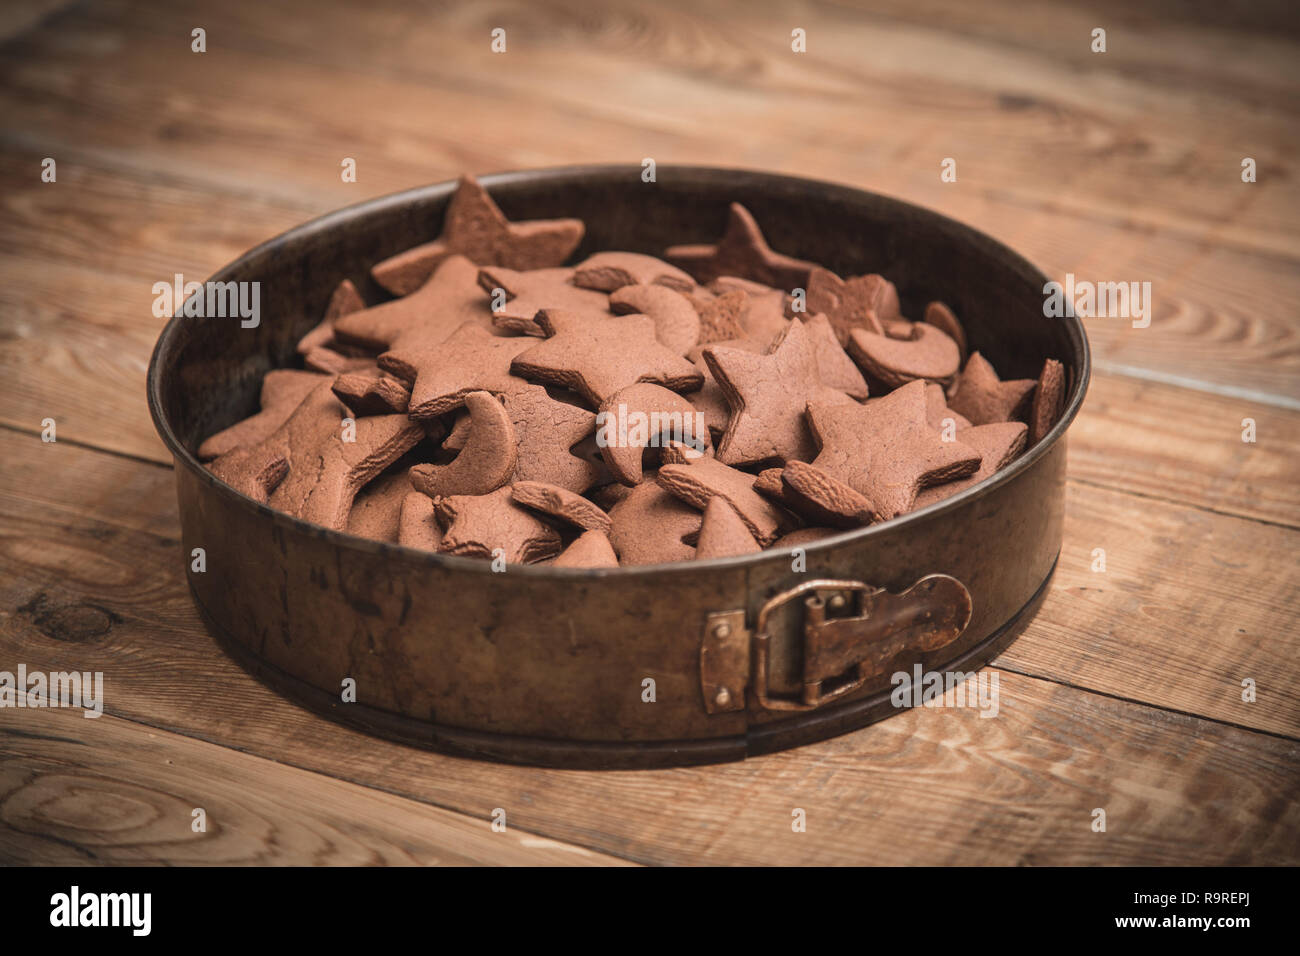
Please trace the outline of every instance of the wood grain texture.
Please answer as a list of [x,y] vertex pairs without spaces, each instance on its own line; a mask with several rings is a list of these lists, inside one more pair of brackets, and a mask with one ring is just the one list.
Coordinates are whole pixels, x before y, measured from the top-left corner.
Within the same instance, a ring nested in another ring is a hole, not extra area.
[[[110,714],[479,817],[502,805],[514,822],[530,832],[642,862],[850,863],[959,862],[967,852],[992,862],[1211,862],[1280,861],[1297,857],[1300,822],[1278,795],[1295,786],[1296,743],[1001,671],[999,716],[987,720],[971,709],[913,711],[837,740],[736,765],[659,772],[583,773],[513,768],[425,754],[328,724],[276,696],[226,658],[197,621],[184,582],[177,540],[158,530],[176,528],[168,469],[4,432],[0,446],[15,468],[0,487],[1,657],[49,670],[70,666],[106,672]],[[1086,675],[1120,696],[1160,695],[1177,682],[1212,713],[1223,678],[1169,645],[1184,636],[1171,626],[1158,631],[1165,644],[1102,661]],[[1047,633],[1043,626],[1078,607],[1063,599],[1041,614],[1013,651],[1042,638],[1050,646],[1097,640],[1078,620]],[[1278,699],[1273,680],[1249,717],[1294,713],[1294,697]],[[1297,666],[1260,635],[1254,654],[1291,679]],[[1090,812],[1099,805],[1128,821],[1104,838],[1089,831]],[[819,823],[816,840],[790,831],[790,813],[799,806]],[[1112,578],[1127,574],[1124,558],[1112,558]],[[74,504],[60,484],[80,480]],[[1063,566],[1056,585],[1070,587],[1070,572]],[[1066,532],[1071,541],[1088,539],[1077,527]],[[1086,658],[1097,648],[1083,643],[1075,653]],[[1112,626],[1105,616],[1091,620],[1097,630]],[[1037,662],[1021,659],[1011,665],[1030,671]]]
[[[1293,527],[1300,527],[1300,483],[1297,479],[1297,464],[1300,460],[1300,413],[1289,409],[1116,375],[1096,374],[1082,410],[1069,432],[1069,472],[1073,479],[1121,491]],[[1255,442],[1242,441],[1247,418],[1255,423]]]
[[[477,819],[190,738],[182,738],[110,716],[90,718],[73,709],[7,709],[0,712],[0,864],[86,865],[160,864],[185,865],[465,865],[470,863],[520,866],[627,865],[621,860],[538,836],[512,826],[508,811],[503,832],[492,831],[490,814]],[[204,830],[194,832],[194,809],[204,810]],[[107,694],[112,695],[113,676],[107,676]]]
[[[1300,821],[1292,795],[1300,784],[1296,536],[1300,527],[1300,169],[1296,169],[1300,16],[1283,0],[1237,8],[1209,3],[896,0],[786,4],[773,0],[446,3],[297,4],[22,1],[0,15],[0,376],[0,666],[104,669],[110,689],[107,717],[0,710],[0,861],[167,862],[1127,863],[1300,863]],[[1123,317],[1087,320],[1099,374],[1072,432],[1065,548],[1050,592],[1030,628],[997,660],[1002,711],[990,720],[971,710],[913,710],[849,736],[739,765],[648,773],[584,774],[476,764],[403,748],[327,723],[282,700],[231,663],[199,624],[184,584],[171,472],[144,405],[144,369],[162,322],[151,315],[152,284],[178,273],[200,280],[256,243],[331,208],[463,173],[579,162],[639,163],[643,160],[757,167],[860,185],[931,207],[990,232],[1058,278],[1152,282],[1154,321],[1142,330]],[[216,806],[220,831],[191,835],[188,810]],[[505,806],[513,835],[490,833],[486,819]],[[494,26],[508,28],[508,54],[488,50]],[[1107,54],[1088,51],[1093,26],[1108,29]],[[59,444],[35,437],[44,417],[57,419]],[[1259,182],[1240,182],[1241,157],[1258,160]],[[189,52],[193,26],[208,30],[208,53]],[[358,159],[359,182],[340,182],[342,157]],[[43,157],[58,159],[58,183],[39,182]],[[790,52],[792,28],[808,30],[808,54]],[[939,181],[941,158],[957,159],[958,182]],[[808,811],[808,833],[791,833],[792,808]],[[1090,832],[1095,807],[1107,809],[1108,833]],[[1241,702],[1241,679],[1257,680],[1257,702]],[[1256,420],[1257,442],[1241,442],[1242,418]],[[1107,571],[1092,572],[1094,548],[1105,548]]]
[[[1180,24],[1167,33],[1151,23],[1115,40],[1116,60],[1058,50],[1083,19],[1070,13],[1053,22],[1040,7],[1032,28],[1044,50],[985,48],[941,25],[830,8],[821,12],[822,53],[788,54],[788,16],[765,9],[606,6],[594,17],[567,7],[454,8],[434,19],[412,7],[377,7],[360,18],[344,5],[321,4],[309,18],[256,6],[138,8],[120,3],[80,12],[0,61],[0,96],[9,140],[57,144],[221,190],[301,203],[320,210],[459,173],[580,161],[682,161],[761,166],[877,188],[971,221],[1038,261],[1053,277],[1152,282],[1155,318],[1147,330],[1117,318],[1091,322],[1098,357],[1117,368],[1152,370],[1300,402],[1295,313],[1284,305],[1300,294],[1294,222],[1300,178],[1290,172],[1294,90],[1275,68],[1280,50],[1256,34],[1242,38],[1257,58],[1245,82],[1217,87],[1218,96],[1177,81],[1195,68],[1186,50],[1211,60],[1218,40]],[[495,58],[486,44],[494,17],[514,24],[515,46]],[[200,12],[213,38],[207,54],[192,54],[183,39]],[[1240,182],[1240,158],[1249,151],[1269,173],[1252,185]],[[1134,69],[1133,63],[1171,48],[1182,52],[1162,70]],[[337,174],[343,155],[358,159],[359,183],[343,184]],[[946,155],[959,160],[958,182],[940,183],[937,164]],[[1030,37],[1022,26],[1009,30],[1022,48]],[[1015,19],[1008,4],[993,24]],[[92,103],[60,94],[75,88]],[[1231,149],[1224,128],[1244,145]]]
[[[1075,484],[1069,488],[1066,500],[1065,542],[1048,598],[1026,633],[993,663],[1116,696],[1300,738],[1300,632],[1295,625],[1296,606],[1300,606],[1300,582],[1295,563],[1300,531],[1150,500],[1135,501],[1124,494]],[[1250,704],[1241,699],[1246,678],[1256,683],[1258,699]],[[1101,549],[1105,571],[1094,571]]]

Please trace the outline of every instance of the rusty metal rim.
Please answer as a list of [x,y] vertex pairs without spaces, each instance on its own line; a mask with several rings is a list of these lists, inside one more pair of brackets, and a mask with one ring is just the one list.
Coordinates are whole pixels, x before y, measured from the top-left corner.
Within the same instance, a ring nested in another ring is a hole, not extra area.
[[[750,725],[745,734],[693,740],[626,742],[568,740],[467,730],[425,721],[358,703],[343,705],[336,694],[329,693],[266,662],[245,645],[232,638],[208,610],[191,584],[191,595],[203,621],[222,646],[248,673],[291,701],[343,726],[450,756],[528,766],[587,771],[660,769],[738,761],[820,741],[868,726],[898,712],[891,700],[893,689],[770,724]],[[928,665],[926,670],[951,671],[982,668],[1008,646],[1030,622],[1045,597],[1059,561],[1059,550],[1049,570],[1030,599],[994,632],[956,658]]]
[[[495,573],[488,562],[366,539],[310,523],[253,500],[214,476],[180,441],[163,412],[161,379],[183,319],[180,305],[155,344],[147,375],[147,398],[155,428],[175,460],[221,494],[233,496],[280,526],[359,550],[394,555],[428,564],[483,574]],[[810,555],[850,542],[868,540],[884,529],[895,530],[940,513],[952,512],[1018,476],[1059,440],[1080,409],[1091,378],[1090,346],[1081,321],[1076,317],[1059,317],[1078,355],[1078,371],[1059,421],[1035,446],[993,476],[953,496],[885,522],[839,533],[799,546]],[[738,175],[760,183],[767,189],[794,195],[805,193],[811,186],[846,201],[868,197],[904,208],[928,221],[929,225],[1004,258],[1008,265],[1042,285],[1049,278],[1025,258],[976,228],[922,206],[847,185],[748,169],[685,165],[659,166],[660,175],[688,175],[703,183],[714,182],[721,187],[734,186]],[[287,243],[347,225],[354,217],[404,205],[414,198],[435,198],[452,193],[458,183],[446,181],[353,204],[309,221],[256,246],[207,279],[220,282],[225,273],[275,252]],[[673,574],[747,566],[788,559],[792,551],[767,549],[755,555],[613,568],[586,569],[531,565],[512,566],[510,573],[564,580],[593,580],[621,574]],[[592,164],[496,173],[478,177],[485,188],[552,180],[640,177],[640,165]]]

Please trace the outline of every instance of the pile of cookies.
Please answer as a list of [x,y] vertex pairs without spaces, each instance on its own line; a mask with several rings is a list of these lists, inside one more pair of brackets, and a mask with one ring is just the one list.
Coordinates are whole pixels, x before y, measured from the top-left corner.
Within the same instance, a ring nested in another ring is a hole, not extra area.
[[397,298],[369,307],[350,281],[337,286],[323,320],[298,343],[304,368],[272,370],[262,382],[260,412],[203,441],[198,453],[215,475],[249,497],[311,522],[381,541],[505,562],[600,567],[714,558],[796,546],[845,529],[883,521],[948,497],[992,475],[1046,433],[1061,415],[1066,381],[1061,363],[1048,359],[1038,380],[1003,380],[978,352],[968,354],[963,327],[949,308],[933,301],[919,322],[903,318],[895,286],[878,274],[848,278],[770,249],[748,210],[733,203],[724,234],[716,244],[673,246],[660,257],[605,251],[565,267],[585,232],[579,219],[508,221],[476,180],[466,177],[452,196],[441,237],[376,264],[372,277]]

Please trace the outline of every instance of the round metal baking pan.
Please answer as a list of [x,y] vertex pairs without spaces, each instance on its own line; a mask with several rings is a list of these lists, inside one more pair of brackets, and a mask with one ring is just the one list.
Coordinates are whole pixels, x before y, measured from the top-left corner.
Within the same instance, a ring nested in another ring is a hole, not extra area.
[[[244,329],[238,319],[173,317],[158,340],[148,375],[149,404],[158,432],[175,458],[184,554],[204,548],[206,570],[188,572],[191,591],[208,627],[243,664],[295,701],[374,733],[462,755],[541,765],[592,768],[650,767],[738,759],[843,733],[892,713],[890,673],[901,671],[971,672],[997,654],[1024,627],[1045,590],[1061,546],[1067,428],[1082,403],[1089,376],[1088,345],[1079,320],[1043,316],[1043,273],[983,233],[925,209],[854,188],[752,171],[659,166],[657,183],[643,183],[640,166],[595,166],[508,173],[480,178],[510,219],[580,217],[588,228],[577,259],[604,248],[659,254],[670,243],[716,240],[733,200],[751,209],[774,249],[824,264],[842,275],[879,271],[897,284],[905,315],[918,315],[929,300],[943,300],[961,317],[971,343],[1007,378],[1035,378],[1049,356],[1065,364],[1067,387],[1064,415],[1042,440],[994,477],[943,501],[891,521],[810,543],[798,563],[789,551],[670,565],[590,570],[515,565],[494,573],[489,563],[370,541],[306,523],[246,498],[211,475],[193,454],[202,439],[256,411],[261,377],[270,369],[295,365],[297,340],[318,321],[337,282],[349,277],[371,303],[385,297],[367,274],[372,263],[435,236],[455,183],[433,185],[360,204],[307,223],[250,251],[212,277],[213,282],[261,282],[261,323]],[[743,634],[746,656],[759,612],[812,581],[848,582],[898,595],[932,574],[954,577],[970,600],[964,628],[940,647],[901,646],[883,668],[861,668],[810,707],[798,692],[799,667],[814,654],[792,600],[771,635],[770,689],[784,706],[761,699],[750,655],[728,701],[701,656],[722,614]],[[356,702],[343,702],[344,681],[355,681]]]

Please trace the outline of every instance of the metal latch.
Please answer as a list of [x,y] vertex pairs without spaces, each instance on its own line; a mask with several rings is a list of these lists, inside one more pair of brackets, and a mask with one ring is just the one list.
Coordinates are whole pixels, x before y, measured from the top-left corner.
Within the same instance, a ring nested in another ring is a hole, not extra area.
[[[780,593],[762,605],[753,630],[746,628],[744,609],[708,614],[700,654],[701,688],[708,713],[744,710],[746,690],[751,687],[760,706],[769,710],[809,710],[859,689],[905,651],[932,651],[957,640],[969,623],[973,604],[964,584],[949,575],[935,574],[922,578],[899,595],[858,581],[812,580]],[[786,607],[801,599],[802,619]]]

